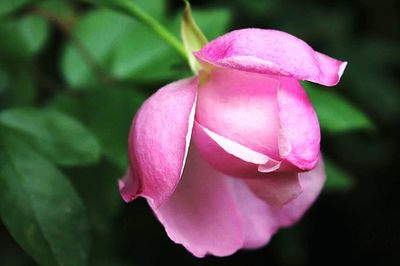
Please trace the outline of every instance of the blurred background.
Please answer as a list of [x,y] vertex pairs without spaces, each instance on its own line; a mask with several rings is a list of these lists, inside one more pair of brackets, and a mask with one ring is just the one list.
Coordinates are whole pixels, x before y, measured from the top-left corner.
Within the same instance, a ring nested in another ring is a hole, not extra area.
[[[85,2],[54,0],[41,1],[19,0],[1,0],[0,5],[0,217],[0,266],[10,266],[49,265],[81,265],[86,260],[94,266],[157,265],[170,263],[180,265],[400,265],[400,213],[398,195],[398,175],[400,123],[400,2],[395,0],[307,0],[303,1],[277,0],[213,0],[191,1],[195,19],[210,40],[230,30],[251,27],[279,29],[300,37],[317,50],[349,63],[341,82],[335,88],[322,88],[308,83],[304,84],[317,111],[322,129],[322,149],[327,161],[328,181],[320,197],[299,223],[291,228],[281,230],[266,247],[255,251],[241,251],[230,257],[197,259],[180,246],[169,240],[144,200],[140,199],[127,205],[122,202],[115,181],[123,175],[127,164],[127,138],[131,120],[139,105],[157,89],[168,82],[190,75],[190,70],[181,57],[149,29],[130,16]],[[161,22],[178,36],[183,2],[168,0],[136,0],[137,4]]]

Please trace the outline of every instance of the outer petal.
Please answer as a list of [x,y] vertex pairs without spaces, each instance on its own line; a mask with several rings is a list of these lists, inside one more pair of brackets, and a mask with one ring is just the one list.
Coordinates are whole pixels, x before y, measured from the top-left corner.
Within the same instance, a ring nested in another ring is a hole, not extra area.
[[321,158],[315,169],[308,172],[300,173],[299,177],[303,192],[295,199],[282,207],[274,207],[255,195],[245,184],[245,180],[235,179],[234,185],[237,201],[242,210],[242,215],[245,228],[245,237],[244,248],[258,248],[268,243],[272,235],[281,227],[286,227],[292,225],[301,218],[318,196],[324,184],[325,178],[323,163]]
[[222,36],[209,43],[199,51],[195,53],[196,57],[204,62],[223,67],[264,74],[278,74],[299,79],[312,81],[327,86],[332,86],[338,83],[347,63],[332,58],[315,51],[307,44],[303,41],[287,33],[279,31],[273,30],[256,29],[252,28],[233,31]]
[[284,205],[298,197],[302,192],[302,188],[299,182],[298,175],[297,173],[270,173],[260,178],[256,178],[246,179],[245,182],[249,187],[255,195],[262,199],[272,206],[280,207]]
[[136,177],[138,176],[132,176],[132,172],[129,166],[127,171],[122,179],[118,181],[118,183],[121,195],[124,200],[124,201],[128,202],[136,198],[135,192],[136,194],[139,189],[140,184],[139,182],[139,178]]
[[[290,78],[281,78],[281,81],[278,96],[279,116],[281,125],[279,142],[280,150],[280,155],[289,163],[302,170],[308,170],[313,169],[318,160],[320,148],[320,130],[317,116],[311,103],[306,93],[298,81]],[[282,169],[286,168],[284,163]]]
[[162,205],[157,209],[153,208],[156,215],[165,228],[168,235],[173,241],[182,245],[197,257],[202,257],[209,253],[218,256],[226,256],[233,253],[242,247],[244,239],[244,232],[240,209],[237,204],[231,184],[233,179],[219,173],[202,160],[195,148],[192,146],[189,153],[188,160],[181,181],[172,196]]
[[191,78],[172,83],[162,88],[145,102],[134,118],[129,138],[130,172],[120,183],[121,194],[126,201],[130,201],[139,196],[142,196],[148,199],[151,205],[158,206],[171,195],[180,179],[185,161],[190,140],[194,117],[197,86],[197,78]]
[[299,175],[304,192],[297,198],[283,207],[279,208],[272,206],[254,194],[242,179],[231,178],[216,171],[203,161],[193,145],[182,178],[174,194],[162,206],[157,209],[153,207],[154,212],[165,228],[169,237],[174,241],[183,245],[196,256],[202,257],[209,253],[218,256],[227,256],[242,248],[258,248],[268,243],[272,236],[280,227],[289,226],[298,220],[310,206],[320,192],[325,178],[322,163],[317,165],[317,169]]
[[275,209],[275,212],[280,222],[281,226],[289,226],[298,221],[315,200],[320,193],[323,187],[326,178],[324,168],[322,157],[321,156],[315,168],[307,172],[300,173],[299,178],[300,182],[303,192],[301,195],[291,202],[279,209]]
[[269,242],[272,236],[279,228],[279,221],[276,217],[275,210],[272,208],[264,201],[255,195],[245,183],[243,180],[235,179],[233,184],[237,201],[241,209],[245,232],[244,248],[258,248],[263,246]]
[[270,158],[277,160],[279,159],[278,141],[279,127],[277,92],[279,84],[278,79],[257,74],[218,68],[212,71],[208,80],[201,85],[199,89],[198,103],[196,109],[196,120],[204,127],[224,137],[240,144],[252,150],[266,155]]

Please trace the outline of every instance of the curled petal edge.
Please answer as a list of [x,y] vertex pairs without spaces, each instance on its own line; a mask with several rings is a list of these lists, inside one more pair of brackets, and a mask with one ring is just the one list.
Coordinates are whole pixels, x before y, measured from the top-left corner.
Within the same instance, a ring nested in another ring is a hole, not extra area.
[[[172,194],[180,180],[186,160],[194,122],[194,118],[197,94],[197,78],[189,78],[172,83],[162,88],[145,102],[136,115],[133,121],[129,139],[129,144],[130,166],[124,178],[119,181],[119,185],[122,198],[127,202],[131,201],[140,196],[145,197],[151,206],[158,207]],[[169,121],[174,121],[173,127]]]
[[313,50],[309,45],[302,40],[292,35],[281,31],[251,28],[232,31],[219,37],[209,43],[201,49],[194,53],[197,58],[201,62],[221,67],[262,74],[269,74],[280,75],[297,79],[310,81],[327,86],[333,86],[338,83],[348,63],[333,58]]

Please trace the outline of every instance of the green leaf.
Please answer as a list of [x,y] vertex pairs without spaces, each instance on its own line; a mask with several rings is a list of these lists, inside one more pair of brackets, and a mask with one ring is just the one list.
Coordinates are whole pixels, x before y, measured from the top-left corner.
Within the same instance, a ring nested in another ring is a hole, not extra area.
[[33,73],[32,65],[27,63],[12,67],[0,64],[0,103],[1,109],[6,108],[13,106],[22,106],[31,105],[34,101],[36,94],[36,87],[34,78]]
[[152,1],[146,0],[135,0],[134,3],[146,12],[152,15],[153,17],[159,19],[157,20],[162,20],[164,17],[166,13],[167,9],[167,4],[165,0],[150,0]]
[[100,88],[95,91],[89,91],[84,94],[74,95],[60,95],[51,103],[50,108],[61,110],[77,117],[96,135],[100,142],[107,159],[111,162],[118,166],[121,170],[125,171],[128,162],[127,155],[127,149],[128,135],[132,119],[136,111],[145,99],[144,95],[131,89],[116,88],[112,89],[104,88]]
[[193,73],[197,74],[200,68],[200,65],[192,53],[201,49],[207,42],[207,40],[195,21],[192,15],[190,5],[188,1],[185,1],[185,8],[181,25],[181,35],[186,52],[188,60],[188,62]]
[[20,20],[19,30],[22,39],[26,45],[28,52],[33,53],[38,52],[45,42],[48,34],[48,24],[46,20],[40,17],[36,16],[26,16]]
[[[67,169],[67,174],[77,191],[80,195],[87,209],[87,214],[92,225],[93,230],[98,233],[102,233],[108,231],[112,232],[113,230],[109,225],[123,206],[123,202],[118,189],[118,183],[117,179],[122,177],[127,168],[119,169],[105,160],[101,160],[98,164],[90,166],[78,167]],[[96,184],[96,189],[93,189],[93,184]]]
[[175,51],[156,35],[152,32],[144,25],[138,23],[133,25],[116,46],[112,63],[112,70],[113,76],[117,79],[144,82],[153,81],[151,82],[169,80],[181,77],[181,72],[174,68],[174,66],[182,65],[183,61]]
[[49,27],[48,23],[45,19],[38,16],[30,15],[18,19],[6,20],[1,21],[0,26],[0,37],[2,41],[0,43],[0,54],[9,58],[25,58],[30,57],[38,53],[43,48],[49,34]]
[[3,222],[11,234],[24,250],[32,256],[40,265],[47,266],[61,265],[66,266],[85,266],[87,261],[90,237],[88,222],[82,202],[67,179],[52,164],[21,141],[2,132],[0,155],[0,215]]
[[48,12],[57,17],[57,19],[63,22],[64,23],[68,23],[72,24],[77,15],[75,12],[74,7],[72,2],[67,0],[41,0],[38,4],[39,9]]
[[91,163],[95,162],[99,159],[101,151],[100,146],[95,136],[90,132],[79,122],[71,117],[59,112],[46,110],[39,110],[31,108],[21,109],[10,109],[0,113],[0,125],[26,139],[38,150],[48,157],[51,161],[61,165],[78,165]]
[[20,8],[24,5],[30,2],[30,0],[1,0],[0,3],[0,17],[1,17],[15,11]]
[[[166,0],[135,0],[133,4],[143,11],[149,14],[158,19],[163,18],[166,12],[167,6]],[[114,10],[118,10],[120,12],[128,13],[126,7],[131,4],[132,0],[84,0],[84,1],[107,8],[110,8]]]
[[367,116],[360,110],[345,99],[333,91],[325,88],[320,88],[317,86],[307,82],[303,82],[302,85],[306,90],[312,102],[317,113],[321,128],[329,132],[340,132],[359,129],[364,129],[373,130],[374,126]]
[[354,185],[354,179],[349,173],[342,169],[338,166],[335,163],[325,156],[324,159],[325,166],[325,170],[327,175],[327,179],[324,188],[325,191],[345,191],[351,189]]
[[[105,75],[109,79],[131,80],[135,81],[164,80],[176,77],[178,72],[173,70],[171,65],[182,61],[170,47],[147,27],[128,15],[113,11],[98,9],[83,16],[76,25],[73,31],[74,36],[79,43],[69,43],[64,51],[62,62],[62,70],[65,78],[69,85],[76,89],[93,88],[100,83],[101,75]],[[154,1],[139,0],[136,4],[149,13],[161,16],[165,11],[165,1],[160,0]],[[112,5],[113,1],[103,1],[105,5]],[[103,73],[96,73],[100,69]],[[103,34],[98,34],[100,29]],[[93,65],[97,66],[96,70]]]
[[[62,70],[65,78],[69,85],[75,88],[95,87],[98,83],[100,73],[96,73],[97,70],[92,66],[95,65],[108,74],[107,63],[110,58],[115,45],[134,22],[128,17],[112,11],[99,9],[92,11],[82,17],[73,29],[73,33],[77,41],[74,43],[69,43],[66,48],[62,60]],[[101,34],[98,33],[101,28]]]
[[[97,165],[81,167],[67,169],[68,176],[81,197],[87,209],[87,214],[91,222],[92,234],[92,241],[90,257],[90,265],[97,266],[119,266],[121,265],[132,266],[132,264],[125,264],[121,263],[126,259],[116,254],[119,254],[121,241],[119,238],[120,234],[118,230],[120,223],[116,217],[120,216],[122,210],[126,206],[122,200],[118,188],[117,179],[122,177],[126,170],[119,169],[105,160],[101,160]],[[96,184],[96,189],[93,189],[93,184]]]

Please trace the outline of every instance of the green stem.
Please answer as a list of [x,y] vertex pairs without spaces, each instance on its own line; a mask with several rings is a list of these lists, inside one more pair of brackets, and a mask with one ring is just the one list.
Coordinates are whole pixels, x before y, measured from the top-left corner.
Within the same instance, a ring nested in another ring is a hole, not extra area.
[[[173,48],[184,58],[187,59],[187,55],[184,47],[182,43],[166,28],[159,22],[154,18],[143,10],[138,6],[131,0],[120,0],[118,1],[113,1],[113,4],[111,4],[113,7],[125,13],[133,16],[141,22],[146,25],[150,28],[156,33]],[[93,0],[89,2],[96,4],[100,4],[109,1],[99,1],[99,3]]]

